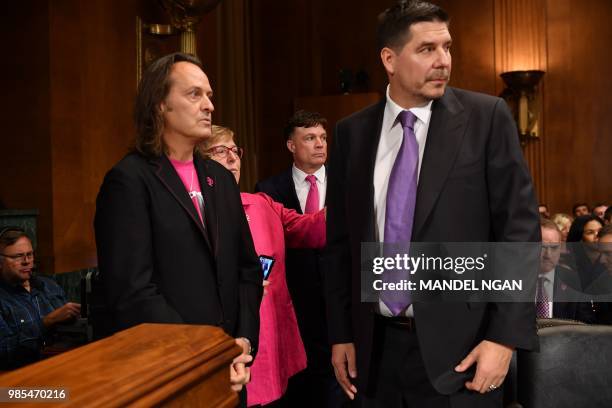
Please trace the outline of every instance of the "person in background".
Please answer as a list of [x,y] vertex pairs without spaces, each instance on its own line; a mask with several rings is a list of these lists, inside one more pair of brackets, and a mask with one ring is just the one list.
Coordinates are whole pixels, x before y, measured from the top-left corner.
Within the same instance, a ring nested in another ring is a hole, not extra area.
[[567,242],[580,242],[593,243],[598,241],[598,233],[603,226],[603,222],[599,217],[588,214],[576,218],[573,222],[568,233]]
[[605,203],[599,203],[594,206],[592,211],[592,215],[596,216],[603,220],[608,207]]
[[80,304],[67,302],[65,294],[61,287],[51,279],[45,277],[33,275],[34,263],[34,252],[30,238],[21,228],[9,227],[0,230],[0,369],[10,369],[19,367],[38,360],[43,347],[50,339],[54,328],[59,324],[69,322],[80,316]]
[[538,207],[538,211],[541,217],[548,219],[550,218],[550,214],[548,208],[546,204],[540,204]]
[[611,206],[606,209],[606,210],[603,217],[604,223],[607,225],[612,223],[612,206]]
[[598,217],[588,214],[576,218],[572,224],[567,239],[567,245],[568,253],[563,256],[561,260],[562,264],[567,265],[578,272],[582,285],[583,290],[587,290],[604,270],[598,262],[599,254],[597,245],[598,235],[603,226],[603,222]]
[[[599,263],[604,267],[607,274],[608,283],[612,282],[612,224],[607,224],[599,231],[598,238],[598,244],[600,255]],[[598,323],[612,325],[612,302],[601,302],[597,304],[598,308]],[[611,296],[611,291],[607,291],[608,296]],[[608,285],[608,289],[612,289],[612,285]]]
[[[286,283],[285,272],[285,247],[322,248],[325,243],[325,209],[312,214],[301,215],[294,210],[286,208],[263,193],[252,194],[241,193],[242,202],[253,238],[256,252],[259,256],[273,260],[267,291],[260,308],[260,328],[258,356],[251,368],[252,380],[247,386],[248,406],[265,405],[279,399],[286,390],[289,378],[300,371],[304,370],[307,364],[305,351],[300,335],[292,302]],[[201,144],[200,148],[203,154],[220,163],[234,175],[237,183],[239,182],[243,149],[236,145],[233,130],[220,126],[212,126],[212,137]]]
[[572,212],[575,218],[580,216],[587,215],[590,213],[589,206],[585,203],[575,203],[572,208]]
[[[320,265],[321,251],[315,249],[291,248],[287,250],[287,282],[295,306],[298,322],[308,359],[308,368],[292,378],[283,401],[290,407],[296,406],[339,407],[347,400],[335,379],[328,342],[329,327],[325,311],[327,302],[324,292],[324,276]],[[327,122],[326,118],[316,112],[298,110],[288,120],[283,131],[286,147],[292,156],[293,164],[283,172],[258,182],[255,187],[255,191],[266,193],[276,201],[303,214],[319,211],[326,204],[327,188]]]
[[551,221],[554,222],[559,229],[561,233],[562,242],[566,241],[573,219],[570,215],[562,213],[556,213],[551,217]]
[[542,248],[540,262],[540,271],[536,288],[536,310],[538,318],[558,318],[575,320],[587,323],[594,323],[596,317],[591,302],[574,302],[572,298],[575,289],[580,287],[578,276],[571,270],[559,265],[561,253],[561,233],[555,223],[547,219],[541,219]]
[[612,276],[612,225],[607,224],[599,231],[598,236],[598,240],[601,257],[600,260],[607,268],[608,274]]

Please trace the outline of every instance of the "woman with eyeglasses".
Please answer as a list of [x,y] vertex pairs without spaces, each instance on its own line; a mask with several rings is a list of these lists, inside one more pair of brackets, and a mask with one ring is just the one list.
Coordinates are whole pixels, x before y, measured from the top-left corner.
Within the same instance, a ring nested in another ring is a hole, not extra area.
[[34,261],[34,252],[30,238],[22,229],[10,227],[0,230],[0,369],[11,369],[39,360],[42,348],[49,339],[55,325],[72,320],[80,315],[80,304],[67,302],[63,289],[51,279],[33,275]]
[[[247,406],[264,405],[281,398],[287,387],[288,379],[306,367],[306,355],[300,335],[294,310],[285,279],[285,247],[322,248],[325,244],[325,209],[313,214],[302,215],[291,209],[287,209],[281,204],[262,193],[255,194],[241,193],[241,197],[257,253],[262,261],[264,271],[272,265],[267,282],[267,289],[260,308],[260,336],[259,351],[251,369],[251,381],[247,386]],[[200,152],[220,163],[231,172],[239,183],[243,149],[236,145],[233,132],[229,129],[213,125],[211,138],[199,146]]]

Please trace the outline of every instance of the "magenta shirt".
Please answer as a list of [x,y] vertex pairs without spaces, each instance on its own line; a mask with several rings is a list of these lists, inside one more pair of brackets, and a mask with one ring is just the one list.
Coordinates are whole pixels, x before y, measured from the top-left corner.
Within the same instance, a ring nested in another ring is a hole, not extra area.
[[197,211],[201,221],[204,223],[202,211],[204,207],[204,203],[199,182],[197,173],[194,165],[193,160],[185,162],[169,158],[171,163],[177,172],[183,183]]

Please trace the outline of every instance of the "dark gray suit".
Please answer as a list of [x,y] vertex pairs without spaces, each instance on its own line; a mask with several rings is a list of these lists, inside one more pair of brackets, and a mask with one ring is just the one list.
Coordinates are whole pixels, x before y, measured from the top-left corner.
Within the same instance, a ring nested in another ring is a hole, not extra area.
[[[320,267],[320,249],[288,248],[286,255],[286,267],[287,283],[295,309],[301,335],[307,355],[308,365],[305,371],[291,379],[286,399],[287,407],[297,404],[301,406],[338,407],[345,398],[335,379],[331,362],[331,357],[328,341],[328,333],[322,271]],[[286,207],[302,213],[293,178],[292,167],[281,173],[259,182],[254,189],[258,192],[264,192]]]
[[[425,242],[477,242],[498,241],[539,242],[540,238],[537,202],[529,173],[522,156],[514,121],[504,101],[498,98],[448,87],[443,97],[433,102],[432,111],[418,186],[412,241]],[[366,390],[373,367],[372,349],[376,334],[372,304],[360,302],[360,243],[375,241],[374,197],[373,175],[385,106],[384,100],[342,120],[337,124],[328,178],[327,250],[324,258],[327,292],[331,344],[355,342],[358,370],[357,389]],[[451,394],[463,388],[463,382],[472,376],[455,374],[453,368],[483,339],[526,349],[537,348],[534,304],[526,303],[418,303],[414,305],[418,339],[426,371],[432,385],[440,394]]]
[[262,292],[262,274],[240,199],[238,187],[231,173],[214,161],[194,156],[194,163],[204,200],[203,224],[179,176],[166,156],[147,158],[137,153],[128,155],[108,172],[98,194],[95,221],[95,230],[103,297],[111,314],[113,330],[119,330],[145,322],[218,325],[232,336],[249,338],[256,350],[259,332],[259,308]]

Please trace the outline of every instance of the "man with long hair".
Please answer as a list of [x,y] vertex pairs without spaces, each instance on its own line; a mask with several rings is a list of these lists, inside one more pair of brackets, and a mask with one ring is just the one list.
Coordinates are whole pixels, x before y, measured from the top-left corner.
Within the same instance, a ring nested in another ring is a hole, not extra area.
[[97,199],[95,229],[103,296],[111,316],[113,330],[121,330],[144,322],[198,324],[219,326],[236,338],[243,351],[231,367],[234,390],[249,380],[247,364],[256,350],[259,330],[259,308],[262,292],[262,275],[240,199],[238,187],[230,172],[214,161],[203,158],[194,152],[196,145],[211,136],[212,88],[199,60],[191,55],[176,53],[155,60],[145,71],[137,93],[135,108],[136,135],[135,149],[114,166],[105,177]]

